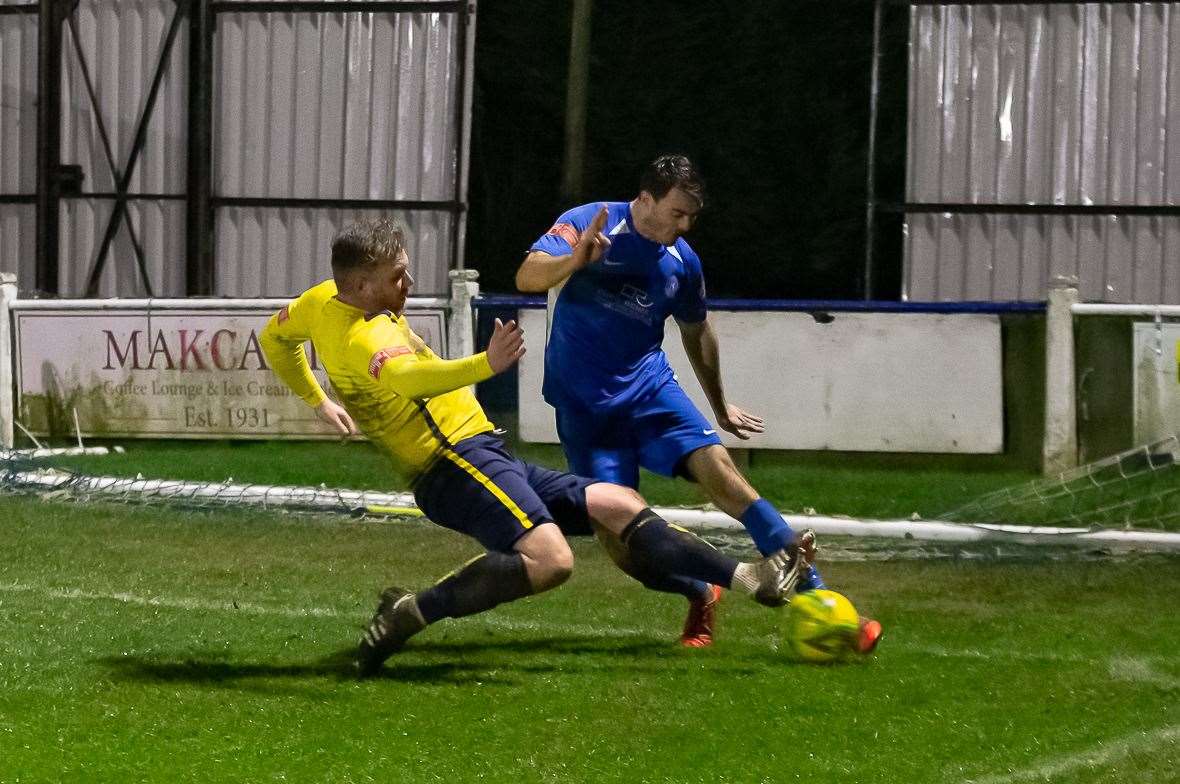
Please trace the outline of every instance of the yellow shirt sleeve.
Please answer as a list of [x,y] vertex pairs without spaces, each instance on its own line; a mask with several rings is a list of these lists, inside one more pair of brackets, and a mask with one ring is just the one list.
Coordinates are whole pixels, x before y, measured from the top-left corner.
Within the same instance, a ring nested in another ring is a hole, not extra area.
[[260,344],[272,370],[292,391],[314,409],[326,400],[327,396],[313,374],[303,345],[311,338],[311,320],[317,307],[322,307],[327,286],[331,288],[330,296],[335,295],[335,288],[329,280],[302,294],[270,318],[260,336]]
[[495,375],[488,361],[486,352],[455,360],[440,359],[428,350],[417,352],[409,345],[387,332],[380,336],[374,335],[364,342],[363,349],[368,362],[368,374],[383,387],[405,398],[420,399],[435,397],[488,379]]

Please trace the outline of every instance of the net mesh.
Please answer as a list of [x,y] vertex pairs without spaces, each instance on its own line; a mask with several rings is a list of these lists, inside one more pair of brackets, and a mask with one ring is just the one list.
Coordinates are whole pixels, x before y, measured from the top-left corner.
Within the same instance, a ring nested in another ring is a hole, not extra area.
[[194,509],[254,508],[310,513],[347,514],[354,516],[420,515],[410,493],[397,494],[318,487],[281,486],[238,483],[231,479],[218,483],[156,479],[95,476],[33,465],[26,459],[10,459],[0,469],[0,492],[36,496],[46,500],[85,502],[96,501],[143,505],[158,505]]
[[1144,529],[1180,531],[1180,438],[1171,436],[1065,472],[1056,477],[1039,480],[989,493],[941,515],[941,519],[953,522],[1082,527],[1092,529]]
[[[825,538],[825,557],[846,560],[893,558],[1039,559],[1077,556],[1078,535],[1087,531],[1122,529],[1180,532],[1180,439],[1173,436],[1052,477],[989,493],[938,516],[942,520],[974,530],[999,526],[1044,526],[1045,535],[1029,536],[989,530],[985,541],[968,541],[971,537],[933,537],[906,534],[903,538],[877,538],[875,530],[862,537]],[[420,517],[411,493],[387,493],[316,486],[280,486],[227,481],[206,482],[137,477],[99,476],[44,466],[43,457],[31,451],[23,453],[0,453],[0,494],[31,496],[50,501],[164,506],[192,510],[270,510],[283,513],[343,515],[361,519]],[[739,527],[732,530],[711,530],[704,534],[714,545],[742,557],[752,554],[748,535]],[[1091,543],[1096,552],[1107,546]]]

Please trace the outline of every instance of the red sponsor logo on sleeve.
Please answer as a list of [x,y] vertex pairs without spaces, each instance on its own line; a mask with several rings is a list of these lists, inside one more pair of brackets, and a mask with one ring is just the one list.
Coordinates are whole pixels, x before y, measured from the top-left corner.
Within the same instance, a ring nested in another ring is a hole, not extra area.
[[277,323],[281,324],[289,319],[289,306],[285,306],[277,313]]
[[371,359],[368,368],[368,372],[375,380],[379,378],[380,372],[385,362],[392,358],[399,356],[413,353],[409,347],[403,346],[395,346],[382,349],[374,354]]
[[556,223],[547,233],[547,235],[554,235],[564,240],[573,248],[578,242],[580,235],[577,229],[571,223]]

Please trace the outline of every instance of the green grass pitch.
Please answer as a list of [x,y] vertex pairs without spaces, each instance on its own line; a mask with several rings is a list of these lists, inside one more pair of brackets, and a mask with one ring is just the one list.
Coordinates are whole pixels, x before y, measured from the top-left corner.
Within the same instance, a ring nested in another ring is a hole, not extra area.
[[675,643],[684,600],[645,591],[615,571],[592,540],[575,541],[575,577],[555,592],[426,630],[390,662],[382,677],[360,683],[349,675],[348,657],[383,585],[423,586],[477,551],[470,541],[419,520],[381,523],[238,512],[183,512],[158,508],[64,504],[0,496],[0,782],[692,782],[1174,782],[1180,780],[1179,559],[1160,557],[1010,563],[955,559],[828,562],[828,581],[885,623],[887,635],[877,656],[859,665],[795,665],[777,647],[782,614],[731,594],[721,604],[718,641],[710,650],[681,650]]

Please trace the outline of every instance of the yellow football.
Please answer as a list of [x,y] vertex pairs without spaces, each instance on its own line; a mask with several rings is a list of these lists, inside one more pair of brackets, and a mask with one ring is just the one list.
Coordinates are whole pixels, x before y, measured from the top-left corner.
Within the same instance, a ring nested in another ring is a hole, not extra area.
[[784,639],[792,654],[802,660],[817,663],[836,661],[852,655],[856,650],[859,622],[858,612],[849,600],[841,594],[831,590],[821,589],[799,593],[791,600],[785,622]]

